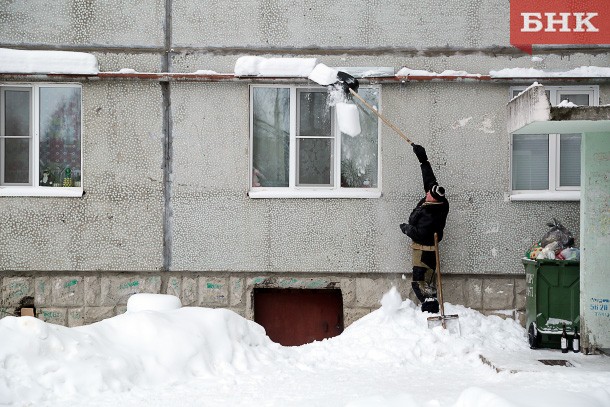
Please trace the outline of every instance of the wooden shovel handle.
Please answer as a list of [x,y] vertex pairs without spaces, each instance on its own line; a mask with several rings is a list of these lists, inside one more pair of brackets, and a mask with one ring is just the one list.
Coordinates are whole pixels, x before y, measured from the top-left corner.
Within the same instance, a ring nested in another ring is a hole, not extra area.
[[435,246],[436,264],[437,286],[438,297],[440,308],[441,317],[444,317],[444,304],[442,290],[442,283],[440,269],[440,259],[438,243],[438,234],[434,232],[434,242]]
[[387,119],[374,108],[370,105],[356,92],[351,88],[349,88],[350,93],[355,97],[361,102],[375,114],[387,125],[403,138],[410,144],[414,143],[401,131]]

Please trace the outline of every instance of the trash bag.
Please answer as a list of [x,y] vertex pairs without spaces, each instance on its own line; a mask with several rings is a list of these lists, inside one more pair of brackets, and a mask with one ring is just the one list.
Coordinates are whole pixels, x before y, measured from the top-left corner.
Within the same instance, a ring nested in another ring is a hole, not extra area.
[[545,247],[551,243],[556,242],[558,243],[557,249],[561,249],[574,246],[574,238],[571,232],[564,226],[555,218],[553,218],[553,222],[546,223],[551,229],[545,234],[541,240],[541,247]]
[[555,251],[556,252],[557,251],[559,244],[559,242],[552,242],[547,245],[540,251],[536,257],[536,259],[556,259]]
[[564,249],[559,254],[566,260],[580,260],[580,252],[578,248],[573,247],[569,247]]

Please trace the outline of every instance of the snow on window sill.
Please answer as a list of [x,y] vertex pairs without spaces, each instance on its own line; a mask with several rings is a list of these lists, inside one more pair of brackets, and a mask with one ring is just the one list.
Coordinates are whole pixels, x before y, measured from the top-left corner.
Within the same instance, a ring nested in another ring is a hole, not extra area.
[[580,191],[537,191],[535,192],[529,192],[513,193],[508,197],[512,201],[580,201]]
[[83,187],[41,187],[19,186],[5,186],[0,188],[0,196],[5,197],[82,197],[83,193]]
[[303,188],[299,189],[277,188],[258,188],[250,190],[248,194],[250,198],[331,198],[381,198],[381,190],[376,188],[367,189],[363,188],[343,188],[339,189],[321,188]]

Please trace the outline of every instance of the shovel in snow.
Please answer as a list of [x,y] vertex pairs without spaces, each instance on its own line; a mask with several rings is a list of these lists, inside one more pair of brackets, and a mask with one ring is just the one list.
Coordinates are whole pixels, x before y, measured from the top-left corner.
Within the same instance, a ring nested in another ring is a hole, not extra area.
[[451,315],[445,315],[444,310],[444,306],[442,290],[442,282],[440,270],[440,260],[438,244],[438,235],[436,232],[434,236],[436,263],[437,290],[440,312],[439,316],[428,317],[428,328],[433,328],[441,325],[444,329],[448,329],[450,333],[460,334],[459,316],[457,314]]
[[342,87],[346,95],[355,97],[362,103],[371,111],[376,115],[387,125],[391,128],[404,139],[410,144],[414,143],[399,129],[373,107],[369,104],[357,93],[359,85],[358,80],[352,76],[344,72],[340,71],[337,73],[338,85]]

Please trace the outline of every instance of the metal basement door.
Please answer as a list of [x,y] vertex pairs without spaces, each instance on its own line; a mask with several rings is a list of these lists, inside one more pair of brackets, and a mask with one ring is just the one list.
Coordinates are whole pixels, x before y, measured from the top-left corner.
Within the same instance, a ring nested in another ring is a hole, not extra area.
[[254,320],[265,328],[267,334],[271,340],[284,346],[296,346],[339,335],[344,330],[342,297],[340,289],[296,289],[254,288]]

